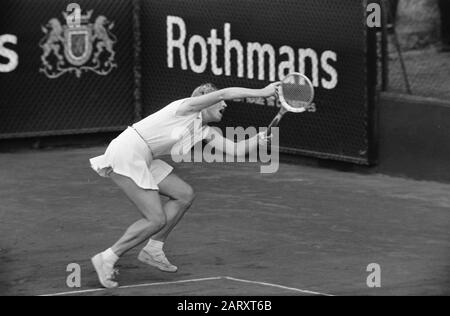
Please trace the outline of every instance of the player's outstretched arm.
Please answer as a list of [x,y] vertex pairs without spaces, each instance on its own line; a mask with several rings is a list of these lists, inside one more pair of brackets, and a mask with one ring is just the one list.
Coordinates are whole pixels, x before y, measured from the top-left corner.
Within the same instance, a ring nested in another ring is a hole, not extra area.
[[222,134],[213,128],[211,128],[208,136],[206,139],[209,145],[223,153],[231,156],[240,157],[244,156],[249,153],[257,150],[258,144],[267,146],[269,140],[265,138],[264,133],[260,133],[256,135],[249,139],[238,142],[234,142],[229,139],[223,137]]
[[179,111],[186,113],[189,112],[198,112],[204,109],[223,101],[237,99],[259,97],[267,98],[273,96],[277,94],[277,89],[281,82],[276,82],[270,84],[264,88],[260,89],[252,89],[237,87],[227,88],[223,89],[204,95],[187,99],[180,107]]

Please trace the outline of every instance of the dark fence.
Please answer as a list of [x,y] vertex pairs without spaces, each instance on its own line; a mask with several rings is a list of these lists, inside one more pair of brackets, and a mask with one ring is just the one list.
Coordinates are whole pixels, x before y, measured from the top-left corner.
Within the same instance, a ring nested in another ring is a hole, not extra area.
[[[235,86],[262,87],[272,81],[278,80],[291,70],[303,72],[311,78],[317,89],[316,112],[299,115],[288,115],[281,124],[281,145],[285,150],[297,153],[367,164],[371,157],[371,86],[369,68],[368,35],[366,31],[366,10],[365,1],[320,0],[245,0],[200,0],[192,1],[174,0],[170,1],[154,0],[142,2],[142,71],[143,99],[145,114],[150,114],[175,99],[189,96],[194,87],[204,82],[212,82],[221,87]],[[267,126],[278,110],[272,100],[244,100],[240,102],[232,102],[222,126]]]
[[82,10],[81,19],[79,27],[69,27],[63,13],[71,1],[37,0],[3,0],[0,4],[0,35],[3,39],[0,48],[0,62],[3,66],[0,72],[0,138],[65,134],[115,130],[127,125],[134,117],[134,95],[133,8],[130,0],[115,0],[114,2],[101,0],[76,0]]
[[386,70],[384,86],[384,91],[398,92],[412,95],[437,98],[443,100],[450,100],[450,0],[412,0],[408,1],[400,0],[382,0],[387,22],[384,26],[387,39],[386,56]]
[[[285,151],[364,164],[372,163],[374,156],[373,117],[375,77],[375,39],[366,27],[366,1],[318,0],[197,0],[193,1],[171,0],[116,0],[50,1],[5,0],[0,3],[0,138],[115,130],[119,130],[141,116],[150,114],[174,100],[188,96],[195,87],[204,82],[212,82],[221,87],[235,86],[262,87],[272,81],[278,80],[291,71],[301,71],[311,78],[317,89],[316,112],[297,115],[287,115],[281,124],[281,145]],[[235,100],[230,106],[222,126],[267,126],[278,110],[274,100]],[[71,28],[62,13],[70,2],[78,2],[84,16],[79,27]]]

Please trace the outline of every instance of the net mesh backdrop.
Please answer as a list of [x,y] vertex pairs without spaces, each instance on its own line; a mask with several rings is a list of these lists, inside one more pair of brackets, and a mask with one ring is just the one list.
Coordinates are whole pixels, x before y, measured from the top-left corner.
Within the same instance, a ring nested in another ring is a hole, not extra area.
[[[0,138],[120,130],[139,118],[155,112],[174,100],[190,96],[194,88],[205,82],[212,82],[220,88],[235,86],[261,88],[293,71],[303,73],[311,79],[315,87],[316,112],[297,115],[287,114],[280,126],[282,147],[285,151],[366,164],[371,162],[373,96],[368,45],[370,40],[366,28],[366,1],[314,0],[227,0],[166,1],[160,0],[82,0],[78,1],[64,0],[5,0],[1,2],[0,37],[7,42],[0,45],[0,84],[2,96],[0,100]],[[274,99],[246,99],[231,102],[221,126],[266,127],[279,110]],[[71,29],[63,13],[72,1],[80,5],[82,12],[81,25]],[[6,69],[11,56],[5,58],[5,50],[18,55],[18,66]],[[9,35],[14,36],[18,42],[12,43]]]
[[[134,117],[133,30],[133,8],[131,0],[102,1],[98,0],[57,1],[51,0],[3,0],[0,5],[0,36],[5,33],[17,37],[17,44],[7,43],[2,46],[18,55],[18,64],[16,68],[0,72],[0,85],[2,94],[0,100],[0,138],[21,137],[29,135],[40,135],[105,131],[119,129],[133,121]],[[71,2],[79,3],[81,10],[81,19],[79,27],[69,28],[63,13]],[[7,64],[8,60],[2,57],[0,63]]]
[[444,100],[450,100],[450,1],[444,0],[382,0],[385,11],[387,23],[387,64],[385,89],[389,91],[410,94],[418,96],[438,98]]
[[[235,86],[261,88],[272,81],[278,80],[289,72],[298,71],[310,77],[316,89],[316,113],[287,114],[280,125],[281,146],[287,151],[366,164],[370,162],[370,104],[368,88],[366,14],[366,1],[318,0],[244,0],[211,0],[181,1],[146,0],[141,3],[142,59],[142,97],[145,115],[153,113],[172,101],[189,96],[195,87],[206,82],[212,82],[220,88]],[[229,106],[220,126],[264,127],[269,124],[278,111],[274,100],[250,99],[228,102]]]
[[314,91],[309,82],[303,76],[299,75],[290,75],[284,79],[280,87],[281,89],[282,96],[287,103],[291,106],[295,108],[299,108],[304,107],[308,105],[313,101],[314,95]]

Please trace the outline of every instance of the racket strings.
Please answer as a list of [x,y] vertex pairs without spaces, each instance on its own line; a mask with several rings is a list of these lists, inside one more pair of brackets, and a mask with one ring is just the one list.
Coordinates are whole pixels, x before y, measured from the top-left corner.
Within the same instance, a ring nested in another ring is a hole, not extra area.
[[283,80],[281,87],[284,98],[286,102],[289,105],[296,108],[304,107],[308,105],[313,101],[314,95],[314,89],[310,82],[303,77],[298,75],[291,75]]

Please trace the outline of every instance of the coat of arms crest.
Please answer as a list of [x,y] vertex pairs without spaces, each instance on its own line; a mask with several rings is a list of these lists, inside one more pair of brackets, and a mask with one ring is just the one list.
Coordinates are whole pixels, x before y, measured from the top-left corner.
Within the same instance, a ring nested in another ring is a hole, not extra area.
[[[39,44],[43,51],[41,56],[42,66],[40,69],[48,78],[57,78],[68,72],[74,72],[76,77],[80,78],[83,72],[91,71],[101,75],[107,75],[116,67],[114,45],[117,41],[115,35],[111,33],[114,23],[110,22],[106,17],[101,15],[97,17],[94,23],[89,22],[93,12],[92,10],[85,15],[81,15],[81,21],[80,25],[73,27],[61,24],[57,18],[50,19],[46,26],[41,28],[45,35]],[[63,16],[67,19],[67,12],[62,12]]]

